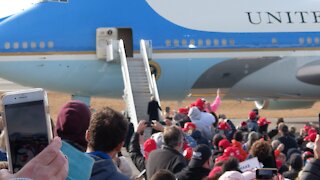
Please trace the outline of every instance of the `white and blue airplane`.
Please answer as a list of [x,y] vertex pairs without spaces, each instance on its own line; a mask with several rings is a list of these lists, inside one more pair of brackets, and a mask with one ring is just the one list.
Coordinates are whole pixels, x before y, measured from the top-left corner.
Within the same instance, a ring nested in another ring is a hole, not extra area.
[[97,33],[97,28],[110,28],[110,34],[117,32],[117,37],[125,39],[128,56],[139,57],[139,39],[151,40],[153,49],[151,65],[156,73],[159,92],[162,99],[172,99],[181,100],[188,96],[210,96],[217,88],[221,88],[226,97],[239,99],[254,100],[259,108],[286,108],[309,107],[320,98],[320,0],[203,0],[197,1],[189,0],[43,0],[26,10],[0,20],[0,77],[27,86],[44,88],[50,90],[69,93],[81,97],[98,96],[120,98],[123,93],[123,81],[119,63],[108,63],[99,59],[98,48],[100,42]]

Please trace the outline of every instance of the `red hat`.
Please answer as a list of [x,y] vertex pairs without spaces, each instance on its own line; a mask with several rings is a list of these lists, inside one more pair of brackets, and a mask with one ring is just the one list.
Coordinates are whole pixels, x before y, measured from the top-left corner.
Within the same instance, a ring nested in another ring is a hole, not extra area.
[[181,129],[185,132],[186,132],[192,129],[196,129],[196,125],[195,124],[191,122],[188,122],[184,124],[184,128]]
[[218,129],[223,130],[229,130],[230,128],[227,122],[223,121],[221,122],[219,122],[218,127]]
[[232,147],[227,147],[224,151],[223,156],[230,157],[234,157],[238,159],[240,162],[241,156],[240,158],[241,154],[240,156],[240,150],[236,147],[230,146]]
[[204,110],[204,105],[205,105],[204,101],[200,98],[198,98],[195,103],[195,106],[197,106],[201,112],[202,111]]
[[[315,142],[315,141],[317,134],[318,133],[310,133],[312,134],[307,134],[309,135],[305,137],[304,140],[304,141],[308,141]],[[309,131],[310,131],[310,130],[309,129]]]
[[189,108],[179,108],[178,111],[179,113],[187,115],[189,110]]
[[183,152],[183,156],[185,157],[185,159],[189,161],[190,160],[191,160],[193,152],[192,148],[190,147],[186,148]]
[[267,119],[263,117],[264,118],[259,118],[258,123],[257,121],[259,127],[260,126],[266,125],[271,123],[271,122],[267,120]]
[[155,140],[151,138],[150,138],[148,139],[144,142],[144,155],[145,159],[149,159],[148,158],[149,153],[158,148],[157,147]]
[[222,172],[222,167],[221,166],[217,166],[213,168],[210,172],[208,176],[208,178],[212,178],[216,175],[215,174]]
[[230,142],[226,139],[223,139],[219,141],[218,146],[219,147],[223,147],[221,148],[225,149],[230,146]]
[[247,122],[246,121],[242,121],[240,125],[242,126],[240,127],[244,127],[247,126]]
[[251,119],[255,119],[256,117],[256,112],[252,111],[249,113],[249,118]]

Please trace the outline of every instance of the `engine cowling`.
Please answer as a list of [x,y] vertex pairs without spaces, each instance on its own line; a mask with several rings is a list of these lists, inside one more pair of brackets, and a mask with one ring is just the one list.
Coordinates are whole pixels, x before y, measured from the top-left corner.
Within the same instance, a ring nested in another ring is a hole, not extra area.
[[272,109],[276,110],[287,109],[304,109],[311,108],[315,102],[316,101],[301,101],[283,100],[262,100],[260,101],[255,101],[255,106],[259,109]]

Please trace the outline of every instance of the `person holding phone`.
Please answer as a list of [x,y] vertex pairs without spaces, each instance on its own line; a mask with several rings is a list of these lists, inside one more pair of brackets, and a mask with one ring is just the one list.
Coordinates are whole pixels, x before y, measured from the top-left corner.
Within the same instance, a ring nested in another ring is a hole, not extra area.
[[32,179],[61,180],[65,180],[68,174],[68,161],[65,157],[60,150],[62,143],[60,137],[55,137],[51,143],[40,153],[30,161],[20,170],[16,174],[12,174],[8,171],[4,169],[0,171],[0,179],[6,179],[25,178]]
[[47,93],[43,89],[37,88],[36,89],[32,89],[10,92],[5,93],[2,97],[1,101],[3,112],[3,118],[5,126],[5,136],[7,140],[6,143],[8,157],[9,171],[14,173],[17,172],[33,158],[43,150],[52,140],[52,131],[49,112],[48,111],[48,106]]

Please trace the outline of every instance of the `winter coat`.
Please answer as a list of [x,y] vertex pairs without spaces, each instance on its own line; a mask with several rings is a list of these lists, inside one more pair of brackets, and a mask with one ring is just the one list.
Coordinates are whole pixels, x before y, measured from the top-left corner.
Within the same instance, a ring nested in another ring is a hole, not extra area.
[[180,172],[183,168],[187,166],[187,163],[185,159],[181,153],[174,149],[168,146],[163,146],[162,149],[158,149],[153,151],[149,154],[149,156],[146,169],[147,169],[147,176],[149,180],[157,171],[161,169],[165,169],[170,171],[175,174],[176,173]]
[[143,171],[146,167],[145,166],[145,159],[142,153],[141,152],[139,141],[139,135],[138,133],[134,133],[131,139],[130,145],[129,148],[129,154],[132,160],[132,161],[135,165],[139,171]]
[[149,116],[149,122],[153,121],[151,120],[155,120],[159,121],[159,119],[158,110],[162,110],[157,101],[153,100],[148,103],[148,108],[147,113]]
[[[285,154],[287,154],[287,151],[292,148],[298,148],[298,147],[297,143],[295,139],[288,135],[285,135],[278,138],[278,140],[285,146],[283,151],[281,151]],[[287,158],[289,158],[288,156]]]
[[313,180],[320,179],[320,160],[318,159],[313,159],[307,163],[303,169],[301,174],[300,176],[300,180]]

